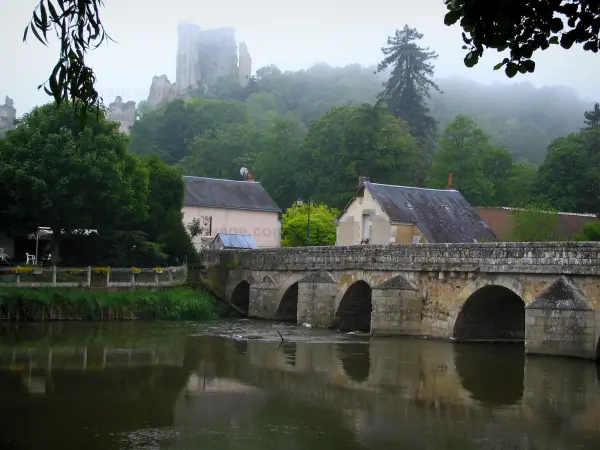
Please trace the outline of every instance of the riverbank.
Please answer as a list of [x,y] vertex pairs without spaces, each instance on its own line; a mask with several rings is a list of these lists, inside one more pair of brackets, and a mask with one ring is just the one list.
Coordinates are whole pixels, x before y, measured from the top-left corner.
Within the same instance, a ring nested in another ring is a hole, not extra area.
[[205,290],[194,290],[184,287],[161,289],[142,289],[122,291],[103,291],[62,288],[0,288],[0,320],[17,321],[58,320],[189,320],[198,321],[215,319],[222,313],[222,309],[213,295]]

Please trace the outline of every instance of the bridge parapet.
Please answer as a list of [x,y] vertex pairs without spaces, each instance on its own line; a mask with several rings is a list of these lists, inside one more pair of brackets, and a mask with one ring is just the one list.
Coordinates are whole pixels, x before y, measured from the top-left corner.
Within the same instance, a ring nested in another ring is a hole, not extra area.
[[600,275],[600,242],[573,242],[519,243],[496,242],[492,243],[421,244],[408,244],[337,246],[305,247],[244,250],[204,250],[203,255],[204,264],[209,268],[240,269],[259,271],[295,271],[318,270],[368,270],[434,272],[439,271],[538,274],[590,275]]

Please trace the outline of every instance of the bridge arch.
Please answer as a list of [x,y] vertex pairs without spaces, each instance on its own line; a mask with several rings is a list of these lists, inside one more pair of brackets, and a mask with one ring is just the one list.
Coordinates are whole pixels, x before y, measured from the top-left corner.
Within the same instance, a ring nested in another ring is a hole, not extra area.
[[298,281],[296,281],[287,287],[280,299],[276,315],[276,319],[278,320],[297,323],[298,298],[299,286]]
[[246,280],[242,280],[236,285],[231,294],[229,300],[231,303],[237,307],[247,315],[248,315],[250,300],[250,283]]
[[458,341],[475,341],[479,340],[496,341],[524,341],[525,335],[525,303],[521,297],[522,287],[517,283],[512,283],[508,280],[498,280],[499,282],[486,282],[466,288],[459,297],[466,297],[457,314],[452,335]]
[[334,320],[332,326],[342,331],[355,331],[370,332],[371,326],[372,300],[372,290],[370,284],[363,280],[357,280],[349,286],[342,294],[336,309]]

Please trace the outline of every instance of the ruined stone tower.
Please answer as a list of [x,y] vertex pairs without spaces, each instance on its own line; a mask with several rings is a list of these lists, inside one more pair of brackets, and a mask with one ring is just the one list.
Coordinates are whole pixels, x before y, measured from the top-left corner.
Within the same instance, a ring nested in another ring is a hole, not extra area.
[[108,120],[116,121],[120,123],[119,131],[128,134],[135,121],[136,113],[136,105],[135,101],[130,101],[123,103],[122,97],[117,96],[114,102],[110,103],[108,107],[107,116]]
[[0,106],[0,137],[4,136],[5,132],[14,128],[14,124],[16,117],[16,110],[13,101],[10,97],[6,96],[4,104]]
[[239,60],[234,28],[228,27],[210,30],[202,30],[199,26],[189,23],[181,23],[178,27],[178,47],[176,71],[176,84],[181,94],[185,94],[189,88],[214,85],[219,77],[235,77],[242,85],[246,86],[251,74],[251,59],[246,44],[241,42],[239,46]]

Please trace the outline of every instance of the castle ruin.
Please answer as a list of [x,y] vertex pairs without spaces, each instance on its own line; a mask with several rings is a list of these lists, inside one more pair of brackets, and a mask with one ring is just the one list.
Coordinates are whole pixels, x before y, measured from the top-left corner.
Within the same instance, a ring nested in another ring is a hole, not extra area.
[[252,61],[247,46],[244,42],[240,42],[238,55],[238,47],[235,36],[235,28],[227,27],[209,30],[203,30],[197,25],[189,23],[180,23],[178,27],[178,48],[176,68],[176,84],[181,94],[186,93],[188,89],[203,86],[210,86],[215,84],[219,77],[235,77],[242,86],[246,86],[250,78]]
[[10,97],[6,96],[4,104],[0,106],[0,137],[4,136],[5,132],[14,128],[14,123],[16,119],[16,110],[14,107],[14,102]]
[[134,101],[123,102],[121,97],[117,96],[114,102],[110,103],[108,107],[107,116],[108,119],[120,123],[119,130],[123,133],[128,134],[135,121],[136,115],[136,102]]
[[[222,77],[234,77],[244,88],[249,82],[252,71],[252,60],[247,45],[243,42],[237,43],[235,36],[235,29],[231,27],[203,30],[200,26],[187,22],[183,22],[178,25],[178,47],[176,63],[176,80],[172,84],[166,75],[154,76],[152,82],[147,100],[147,105],[152,108],[169,101],[179,98],[185,98],[190,96],[191,91],[198,89],[206,91],[209,87],[214,86],[218,79]],[[109,105],[107,117],[111,120],[119,121],[121,124],[120,131],[128,133],[135,120],[135,102],[123,103],[121,98],[117,97],[115,101]]]

